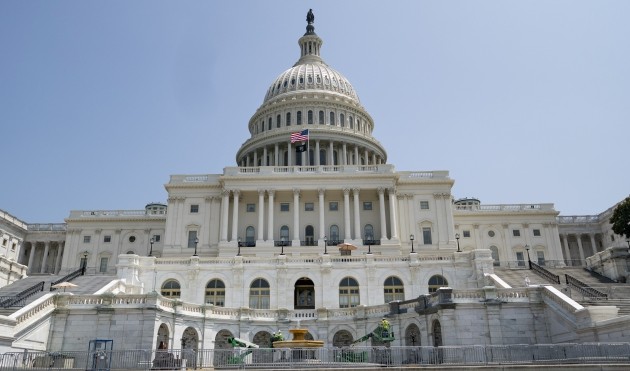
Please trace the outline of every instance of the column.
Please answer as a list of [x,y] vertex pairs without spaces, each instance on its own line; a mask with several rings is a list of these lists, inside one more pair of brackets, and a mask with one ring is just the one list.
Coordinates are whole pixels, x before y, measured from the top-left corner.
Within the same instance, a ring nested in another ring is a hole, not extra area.
[[[359,192],[360,192],[359,188],[355,188],[351,191],[353,191],[354,211],[354,234],[355,234],[354,238],[356,239],[360,239],[362,238],[360,218],[360,209]],[[373,237],[369,238],[372,239]]]
[[591,248],[592,252],[593,255],[598,252],[598,250],[595,243],[595,236],[593,233],[589,233],[590,240],[591,244]]
[[300,189],[293,189],[293,200],[294,210],[293,233],[293,240],[297,242],[292,243],[295,246],[300,246],[300,239],[299,208],[299,201]]
[[33,272],[33,264],[36,247],[36,243],[34,240],[32,243],[31,241],[31,246],[29,255],[28,264],[28,271],[29,273]]
[[234,190],[232,191],[233,195],[233,199],[232,230],[232,241],[237,241],[238,237],[238,222],[239,206],[239,202],[240,190]]
[[359,157],[359,150],[358,146],[355,146],[354,149],[354,160],[353,165],[358,165],[360,164]]
[[273,243],[274,239],[274,197],[275,191],[273,190],[267,190],[268,198],[269,198],[268,203],[268,231],[267,236],[268,240],[272,241]]
[[58,274],[61,268],[62,254],[63,247],[64,245],[63,241],[58,241],[58,248],[54,273],[57,274]]
[[267,147],[264,147],[263,149],[263,153],[262,166],[269,166],[268,161],[267,151]]
[[228,221],[229,199],[230,191],[226,189],[223,189],[222,192],[221,215],[221,236],[220,238],[222,242],[227,241],[228,231]]
[[385,189],[383,188],[378,188],[379,204],[380,220],[381,240],[388,240],[387,235],[386,215],[385,208],[384,195]]
[[329,165],[335,165],[334,162],[334,155],[333,153],[334,149],[333,145],[333,141],[331,140],[329,144]]
[[321,188],[318,191],[319,214],[319,239],[322,240],[326,235],[326,231],[327,229],[325,223],[325,202],[324,200],[325,190]]
[[[201,247],[206,246],[210,247],[211,241],[210,242],[211,231],[210,226],[212,225],[211,221],[212,215],[212,205],[213,197],[209,196],[204,198],[204,219],[203,224],[201,228],[202,231],[207,231],[206,233],[202,233],[202,238],[200,238],[201,243]],[[150,239],[153,236],[149,236]]]
[[373,165],[377,165],[377,160],[376,153],[373,153],[372,158],[372,163]]
[[568,239],[566,234],[562,234],[560,235],[561,241],[561,243],[563,247],[565,259],[565,262],[571,260],[571,257],[569,248],[568,243]]
[[398,239],[398,232],[397,209],[397,200],[395,188],[388,189],[390,208],[390,221],[391,235],[391,239]]
[[316,140],[316,147],[314,156],[315,158],[315,164],[316,166],[320,166],[320,141],[318,140]]
[[258,233],[258,241],[263,241],[264,239],[264,200],[265,190],[259,189],[258,192],[259,196],[258,217],[258,229],[257,227]]
[[274,147],[274,166],[279,166],[279,147],[277,143],[276,143]]
[[585,260],[582,243],[581,238],[581,234],[576,234],[576,238],[578,245],[579,252],[580,256],[581,264],[583,264]]
[[[513,260],[517,260],[512,256],[513,254],[512,246],[511,241],[511,236],[508,223],[504,223],[506,224],[502,224],[503,229],[503,233],[505,237],[505,241],[506,257],[510,257],[505,259],[508,260],[506,259]],[[500,259],[500,254],[499,257]]]
[[367,147],[365,150],[365,165],[369,165],[369,155]]
[[45,245],[44,253],[42,259],[42,264],[40,269],[40,273],[46,273],[46,269],[47,261],[50,245],[50,241],[47,241],[44,243]]
[[350,213],[350,208],[349,197],[350,189],[346,188],[343,189],[344,199],[344,239],[348,240],[351,239]]
[[342,164],[345,165],[349,164],[348,163],[347,158],[347,144],[344,142],[342,146],[342,156],[343,160]]
[[287,160],[287,164],[284,165],[286,166],[293,166],[292,157],[292,144],[289,142],[287,145],[288,151]]

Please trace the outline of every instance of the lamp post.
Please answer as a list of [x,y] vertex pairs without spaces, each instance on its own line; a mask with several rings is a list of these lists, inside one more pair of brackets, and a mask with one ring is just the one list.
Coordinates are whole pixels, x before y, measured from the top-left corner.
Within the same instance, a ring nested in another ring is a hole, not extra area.
[[371,245],[372,243],[371,236],[366,236],[366,238],[365,238],[368,245],[368,250],[367,254],[372,254],[371,251]]
[[147,256],[151,257],[152,255],[152,247],[155,241],[156,240],[152,237],[150,240],[150,248],[149,255]]
[[530,249],[529,245],[526,244],[525,247],[527,253],[528,259],[528,263],[529,269],[532,269],[532,265],[529,253],[529,249]]
[[415,237],[412,233],[409,238],[410,238],[411,242],[411,252],[414,253],[415,253],[414,248],[414,241]]
[[235,256],[239,256],[241,255],[240,251],[241,247],[241,239],[242,238],[238,237],[237,244],[238,249],[237,251],[237,255]]
[[199,241],[200,240],[196,237],[194,241],[195,246],[195,250],[193,256],[198,256],[197,251],[197,246]]
[[87,250],[83,252],[84,261],[83,259],[82,273],[80,274],[85,275],[87,266],[87,262],[88,252]]
[[630,253],[630,239],[627,239],[626,241],[628,245],[628,249]]
[[284,248],[286,241],[283,239],[280,244],[281,246],[281,251],[280,255],[284,255]]
[[456,233],[455,237],[457,242],[457,252],[461,252],[460,247],[459,241],[460,237],[459,233]]
[[327,252],[327,242],[328,240],[326,236],[324,236],[324,245],[325,249],[324,253],[325,255],[329,254]]

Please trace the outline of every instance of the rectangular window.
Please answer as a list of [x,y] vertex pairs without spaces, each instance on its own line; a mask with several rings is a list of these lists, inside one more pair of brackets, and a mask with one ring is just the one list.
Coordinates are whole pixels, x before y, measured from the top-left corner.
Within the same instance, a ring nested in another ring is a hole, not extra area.
[[513,236],[516,237],[520,237],[520,230],[515,229],[514,231],[513,229]]
[[420,201],[420,209],[423,210],[428,210],[429,208],[429,202],[427,201]]
[[191,205],[190,206],[190,213],[198,213],[199,209],[199,205],[195,204]]
[[109,235],[105,235],[103,241],[105,243],[110,243],[111,241],[111,236]]
[[432,243],[431,227],[424,227],[422,228],[423,236],[423,241],[425,245],[431,245]]
[[90,243],[91,241],[91,236],[84,236],[83,241],[85,243]]
[[246,205],[246,211],[249,212],[255,212],[256,210],[255,204],[251,203],[250,203]]
[[544,252],[542,251],[537,251],[537,261],[538,265],[543,266],[545,265],[545,261]]
[[305,211],[314,211],[314,203],[306,203],[304,204],[305,206]]
[[334,201],[335,202],[329,202],[329,211],[338,211],[338,202]]
[[3,239],[3,241],[2,245],[6,247],[8,242],[8,240],[7,239]]
[[463,237],[466,238],[470,238],[471,235],[469,230],[464,230],[463,233]]
[[290,210],[289,203],[281,203],[280,206],[280,211],[283,212],[289,212]]
[[107,257],[103,257],[102,259],[101,257],[100,263],[99,272],[103,273],[107,272],[108,260],[108,258]]
[[541,236],[541,232],[540,229],[534,229],[533,231],[533,235],[537,237]]
[[195,241],[197,238],[197,231],[189,231],[188,234],[188,248],[195,248]]
[[155,235],[153,236],[154,242],[159,242],[161,239],[161,235]]
[[15,251],[17,244],[16,243],[12,243],[12,245],[11,250],[14,251]]
[[363,202],[363,210],[369,211],[372,210],[372,202]]
[[297,125],[302,125],[302,113],[301,111],[297,111]]
[[516,253],[517,261],[517,265],[520,267],[524,267],[525,265],[523,252],[518,252]]

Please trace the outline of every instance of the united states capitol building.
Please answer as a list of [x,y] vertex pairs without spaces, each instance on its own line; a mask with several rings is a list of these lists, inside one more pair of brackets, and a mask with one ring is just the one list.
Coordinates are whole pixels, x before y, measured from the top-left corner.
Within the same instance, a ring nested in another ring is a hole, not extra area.
[[[118,349],[214,349],[230,347],[226,339],[234,336],[266,347],[273,332],[284,332],[300,323],[311,339],[323,340],[328,346],[344,346],[367,334],[384,316],[391,322],[396,338],[392,345],[530,344],[627,340],[630,323],[620,300],[628,273],[624,262],[628,252],[625,239],[613,233],[608,222],[614,205],[602,205],[603,213],[591,216],[561,216],[551,203],[485,205],[477,198],[457,198],[451,193],[454,181],[445,170],[398,171],[388,160],[386,149],[372,134],[376,125],[347,77],[324,62],[322,44],[310,18],[304,35],[299,38],[299,59],[272,81],[247,125],[249,136],[236,152],[235,166],[226,166],[221,174],[173,174],[166,185],[167,201],[151,203],[141,210],[72,210],[64,223],[30,224],[7,212],[0,212],[0,282],[3,307],[0,317],[0,351],[40,350],[57,351],[84,349],[91,339],[112,339]],[[63,280],[78,284],[77,288],[50,291],[50,287]],[[20,302],[19,293],[29,289],[35,292]],[[570,282],[565,273],[584,285]],[[598,299],[591,289],[607,296]]]

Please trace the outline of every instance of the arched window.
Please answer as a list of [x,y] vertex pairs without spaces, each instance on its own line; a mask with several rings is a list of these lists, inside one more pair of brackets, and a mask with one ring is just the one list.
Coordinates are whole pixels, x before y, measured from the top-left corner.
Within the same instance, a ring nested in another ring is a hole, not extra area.
[[308,124],[313,124],[313,111],[311,110],[309,110],[307,116]]
[[340,114],[340,126],[343,127],[345,126],[345,116],[342,112],[342,114]]
[[324,117],[325,117],[324,111],[320,110],[319,113],[319,123],[320,125],[324,125],[325,123]]
[[280,240],[283,241],[288,241],[289,239],[289,227],[285,225],[282,225],[280,229]]
[[493,257],[493,265],[496,266],[500,266],[500,262],[498,248],[495,246],[491,246],[490,248],[492,259]]
[[302,111],[297,111],[297,125],[302,125]]
[[330,118],[329,121],[329,125],[335,125],[335,114],[334,112],[330,112],[329,117]]
[[206,285],[205,296],[205,304],[211,304],[216,306],[225,307],[225,285],[223,281],[218,279],[213,279]]
[[286,126],[290,126],[291,124],[291,114],[292,113],[288,112],[286,114]]
[[252,226],[248,226],[246,229],[246,238],[245,243],[246,241],[246,246],[253,246],[253,245],[255,242],[255,228]]
[[340,164],[338,158],[338,151],[333,151],[333,165],[338,165]]
[[312,225],[307,225],[305,228],[305,245],[308,246],[313,246],[315,245],[314,236],[314,229]]
[[279,127],[281,126],[281,115],[278,114],[276,118],[276,126]]
[[320,149],[320,155],[319,153],[320,159],[320,165],[326,165],[327,163],[327,159],[326,150],[324,149]]
[[271,126],[272,124],[272,119],[270,116],[268,119],[268,125]]
[[331,225],[330,230],[330,240],[333,241],[339,241],[339,227],[336,225]]
[[387,303],[398,300],[404,300],[404,287],[402,282],[399,278],[394,276],[389,276],[384,282],[384,302]]
[[181,295],[181,287],[178,281],[174,280],[168,280],[162,285],[161,290],[161,295],[168,298],[179,298]]
[[364,228],[364,235],[366,240],[374,240],[374,235],[373,226],[370,224],[366,224]]
[[252,309],[270,309],[270,287],[268,282],[264,279],[258,278],[253,281],[250,287],[250,292],[249,307]]
[[[268,130],[271,130],[272,129],[272,125],[270,121],[268,124]],[[262,125],[264,125],[264,119],[262,122]]]
[[353,116],[349,116],[349,127],[350,129],[354,129],[354,120]]
[[360,303],[359,286],[357,281],[353,278],[349,277],[344,277],[341,281],[339,285],[339,307],[342,308],[357,307]]
[[428,292],[431,293],[435,293],[439,288],[448,286],[448,282],[443,276],[439,275],[434,275],[429,279],[428,286]]

